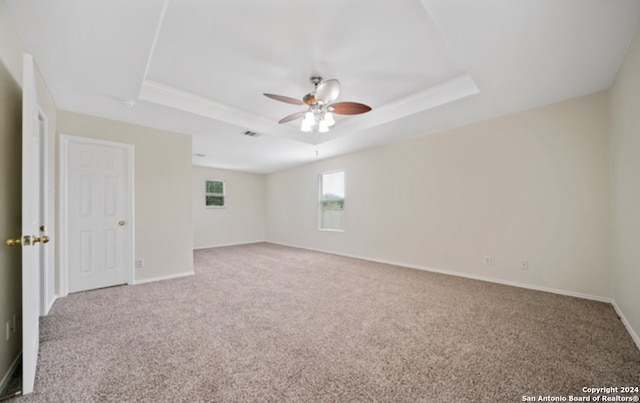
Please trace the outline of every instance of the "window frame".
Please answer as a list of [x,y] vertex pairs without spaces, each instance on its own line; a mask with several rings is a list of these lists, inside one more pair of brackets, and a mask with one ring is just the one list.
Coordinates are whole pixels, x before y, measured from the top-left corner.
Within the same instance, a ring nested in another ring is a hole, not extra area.
[[[226,208],[227,204],[227,188],[226,181],[217,179],[205,179],[205,195],[204,193],[205,208],[210,209],[222,209]],[[217,182],[222,183],[222,193],[217,193],[207,192],[207,188],[208,182]],[[207,205],[207,197],[209,196],[218,197],[222,197],[224,203],[220,206],[212,205]]]
[[[333,170],[318,173],[318,231],[337,232],[345,232],[346,225],[345,214],[346,209],[344,205],[346,198],[346,174],[344,169],[337,169]],[[337,173],[340,172],[343,174],[343,199],[342,211],[341,209],[343,215],[342,220],[342,228],[338,229],[334,228],[322,228],[322,217],[323,209],[322,211],[323,185],[323,179],[324,175],[328,175]]]

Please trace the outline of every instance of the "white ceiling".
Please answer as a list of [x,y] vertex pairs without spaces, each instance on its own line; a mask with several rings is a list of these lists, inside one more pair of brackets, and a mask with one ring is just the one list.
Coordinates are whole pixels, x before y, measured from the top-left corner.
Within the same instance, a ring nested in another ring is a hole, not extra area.
[[[194,164],[262,173],[271,172],[315,160],[388,143],[609,88],[640,19],[640,0],[397,0],[391,2],[364,0],[273,0],[266,2],[247,0],[90,0],[5,0],[28,51],[33,54],[59,108],[193,135],[193,148]],[[265,92],[300,98],[312,89],[309,77],[316,74],[341,81],[339,100],[369,104],[374,110],[360,116],[338,116],[336,127],[326,134],[300,132],[299,121],[278,125],[278,119],[305,108],[268,99],[261,94]],[[245,130],[258,131],[259,137],[243,136]],[[132,109],[123,105],[128,99],[137,102]]]

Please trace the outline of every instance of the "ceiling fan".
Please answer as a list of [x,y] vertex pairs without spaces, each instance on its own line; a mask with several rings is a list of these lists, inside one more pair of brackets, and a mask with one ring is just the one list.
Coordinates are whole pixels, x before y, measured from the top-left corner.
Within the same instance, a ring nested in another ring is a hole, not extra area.
[[297,105],[308,105],[307,110],[294,113],[279,120],[280,124],[292,121],[300,118],[304,118],[301,125],[301,130],[305,132],[317,131],[322,132],[326,132],[336,124],[332,114],[349,115],[353,115],[365,113],[373,108],[361,103],[351,102],[340,102],[334,103],[340,92],[340,85],[337,79],[331,79],[323,81],[321,76],[311,76],[310,80],[314,87],[313,91],[305,95],[300,99],[269,93],[263,93],[267,97],[282,102]]

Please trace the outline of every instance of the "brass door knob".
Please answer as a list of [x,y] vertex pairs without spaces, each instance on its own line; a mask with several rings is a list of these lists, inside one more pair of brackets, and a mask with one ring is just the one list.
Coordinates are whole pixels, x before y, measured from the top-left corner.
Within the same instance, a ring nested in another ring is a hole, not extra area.
[[16,245],[21,245],[22,241],[21,238],[7,238],[4,242],[5,245],[10,247]]
[[33,236],[32,241],[35,245],[35,243],[40,242],[44,244],[48,243],[50,240],[49,236],[43,235],[40,237],[34,237]]
[[120,226],[123,226],[127,223],[123,220],[122,220],[118,222],[119,227]]

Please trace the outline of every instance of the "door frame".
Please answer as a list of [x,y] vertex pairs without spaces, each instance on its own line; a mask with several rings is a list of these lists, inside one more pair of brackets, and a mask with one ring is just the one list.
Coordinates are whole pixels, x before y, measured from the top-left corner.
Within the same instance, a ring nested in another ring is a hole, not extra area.
[[[49,151],[49,143],[48,120],[47,116],[41,106],[37,105],[37,116],[38,128],[40,139],[40,148],[39,152],[40,160],[40,195],[41,199],[40,210],[41,225],[45,226],[46,230],[40,232],[40,235],[47,234],[54,234],[55,232],[50,213],[54,205],[53,199],[50,195]],[[56,300],[57,297],[55,279],[55,255],[54,251],[55,243],[51,242],[47,248],[40,248],[39,268],[40,272],[40,316],[46,316]]]
[[68,296],[69,273],[68,266],[69,259],[68,254],[69,235],[68,224],[69,215],[68,210],[68,169],[69,147],[70,143],[77,143],[98,146],[104,146],[120,148],[125,152],[127,163],[127,169],[125,175],[127,179],[126,187],[129,197],[125,199],[125,209],[130,225],[123,226],[125,243],[124,256],[129,265],[125,269],[127,277],[127,284],[134,284],[135,279],[134,274],[135,230],[135,224],[134,170],[134,144],[129,144],[63,134],[59,134],[59,141],[60,154],[59,161],[59,237],[59,264],[58,287],[60,296]]

